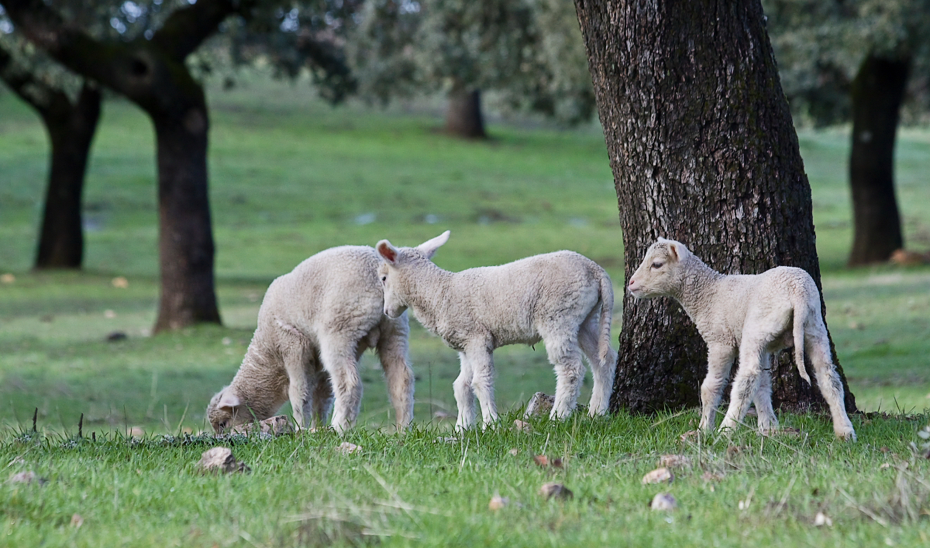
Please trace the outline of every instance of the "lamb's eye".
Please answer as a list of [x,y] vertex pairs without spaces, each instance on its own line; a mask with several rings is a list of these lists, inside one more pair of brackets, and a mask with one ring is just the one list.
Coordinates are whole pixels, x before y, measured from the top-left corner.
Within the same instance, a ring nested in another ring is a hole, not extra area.
[[386,282],[387,276],[385,275],[381,277],[381,282],[384,283]]
[[663,263],[659,262],[655,262],[650,266],[654,269],[658,269],[662,267],[663,265]]

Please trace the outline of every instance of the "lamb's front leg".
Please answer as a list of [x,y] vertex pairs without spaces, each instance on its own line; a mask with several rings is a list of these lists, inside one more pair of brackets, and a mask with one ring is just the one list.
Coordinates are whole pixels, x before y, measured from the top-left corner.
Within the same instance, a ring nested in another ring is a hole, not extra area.
[[460,374],[454,382],[453,386],[458,412],[456,427],[457,430],[464,430],[469,428],[473,425],[475,416],[474,393],[472,386],[472,369],[470,365],[468,356],[464,352],[460,352]]
[[708,344],[708,371],[701,387],[701,419],[699,427],[702,431],[710,432],[714,429],[716,409],[719,404],[723,391],[728,379],[732,365],[737,353],[737,348],[718,344]]
[[729,408],[724,419],[721,424],[720,430],[735,428],[743,420],[748,410],[749,405],[754,397],[759,387],[765,344],[752,341],[742,341],[739,354],[739,367],[731,391]]
[[488,347],[483,346],[475,350],[466,350],[472,370],[472,387],[481,407],[484,427],[488,427],[499,420],[494,395],[494,370],[492,350]]

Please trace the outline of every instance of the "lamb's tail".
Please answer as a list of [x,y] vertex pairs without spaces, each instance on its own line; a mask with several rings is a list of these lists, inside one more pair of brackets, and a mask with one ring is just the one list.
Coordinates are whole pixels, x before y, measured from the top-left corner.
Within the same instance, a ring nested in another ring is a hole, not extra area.
[[802,379],[811,384],[810,378],[806,370],[804,359],[804,342],[805,326],[810,310],[809,304],[806,299],[802,298],[796,301],[794,307],[793,322],[794,354],[797,368]]
[[601,305],[601,310],[599,324],[600,329],[599,346],[599,359],[602,365],[606,365],[611,369],[616,366],[616,354],[611,347],[611,329],[614,298],[612,283],[607,272],[601,269],[599,274],[599,289]]

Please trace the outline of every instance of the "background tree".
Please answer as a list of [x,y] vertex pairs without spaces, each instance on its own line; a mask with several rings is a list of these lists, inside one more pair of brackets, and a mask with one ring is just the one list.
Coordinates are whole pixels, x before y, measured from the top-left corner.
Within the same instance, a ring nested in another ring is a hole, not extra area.
[[[590,70],[614,178],[623,233],[627,280],[658,235],[682,240],[713,268],[728,273],[758,273],[778,264],[804,267],[820,285],[820,273],[814,238],[811,196],[791,118],[781,88],[759,1],[644,4],[626,0],[576,0],[576,7],[589,58]],[[626,408],[637,412],[697,405],[700,384],[706,372],[706,346],[679,306],[667,298],[637,302],[625,294],[618,368],[611,408]],[[790,359],[783,352],[773,370],[774,404],[783,409],[804,409],[821,398],[801,381]],[[854,398],[845,386],[847,410],[855,410]]]
[[102,96],[98,88],[92,83],[78,79],[28,46],[15,32],[0,5],[0,80],[37,112],[49,137],[49,169],[34,265],[36,269],[78,269],[82,266],[84,247],[81,207],[83,190],[89,153],[100,115]]
[[[214,248],[207,188],[207,158],[209,119],[204,89],[190,63],[193,54],[210,37],[218,32],[230,16],[239,16],[231,22],[243,28],[254,17],[268,27],[302,36],[292,42],[305,48],[305,58],[314,58],[314,52],[328,59],[330,68],[338,63],[307,43],[315,42],[313,33],[302,33],[301,24],[289,25],[280,3],[230,0],[181,1],[168,4],[162,0],[148,2],[92,3],[100,16],[94,26],[80,27],[71,16],[67,2],[47,3],[40,0],[2,0],[11,19],[27,38],[68,69],[124,95],[150,115],[156,134],[159,210],[159,246],[161,285],[159,310],[154,332],[177,328],[200,322],[220,322],[214,287]],[[101,21],[118,31],[116,38],[100,33]],[[307,3],[325,10],[328,6],[345,3],[320,1]],[[315,14],[324,22],[328,20],[326,11]]]
[[594,103],[589,80],[584,69],[584,52],[575,17],[570,5],[554,0],[423,0],[368,0],[362,13],[360,26],[351,38],[352,62],[358,75],[362,96],[385,102],[396,96],[411,96],[442,92],[448,97],[445,130],[451,134],[473,138],[485,137],[481,92],[492,90],[500,93],[507,106],[536,110],[570,123],[589,120]]
[[927,85],[929,75],[925,69],[915,80],[911,78],[913,64],[926,66],[930,54],[930,0],[860,0],[819,2],[814,0],[765,0],[774,45],[786,91],[795,115],[801,120],[820,125],[852,120],[849,172],[855,235],[848,263],[852,266],[887,261],[893,251],[905,246],[894,186],[894,144],[903,104],[910,88],[911,115],[930,112]]

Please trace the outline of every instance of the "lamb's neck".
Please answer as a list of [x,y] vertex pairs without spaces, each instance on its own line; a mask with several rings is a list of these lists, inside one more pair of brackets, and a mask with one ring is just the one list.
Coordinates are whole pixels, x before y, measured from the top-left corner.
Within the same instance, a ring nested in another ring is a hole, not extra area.
[[417,319],[426,329],[434,333],[438,333],[439,321],[442,316],[445,304],[451,295],[450,287],[454,273],[442,269],[437,266],[433,266],[419,270],[416,280],[410,280],[407,289],[407,305],[411,308]]
[[712,306],[717,290],[717,283],[726,276],[709,267],[699,259],[691,256],[689,262],[685,266],[680,291],[674,296],[684,309],[688,315],[696,324],[700,324],[700,319],[708,314],[704,312]]
[[282,386],[282,382],[286,382],[286,374],[271,363],[266,363],[263,353],[253,342],[250,346],[244,358],[240,368],[233,380],[232,384],[243,405],[251,409],[255,416],[260,420],[270,417],[282,406],[287,399],[286,389]]

